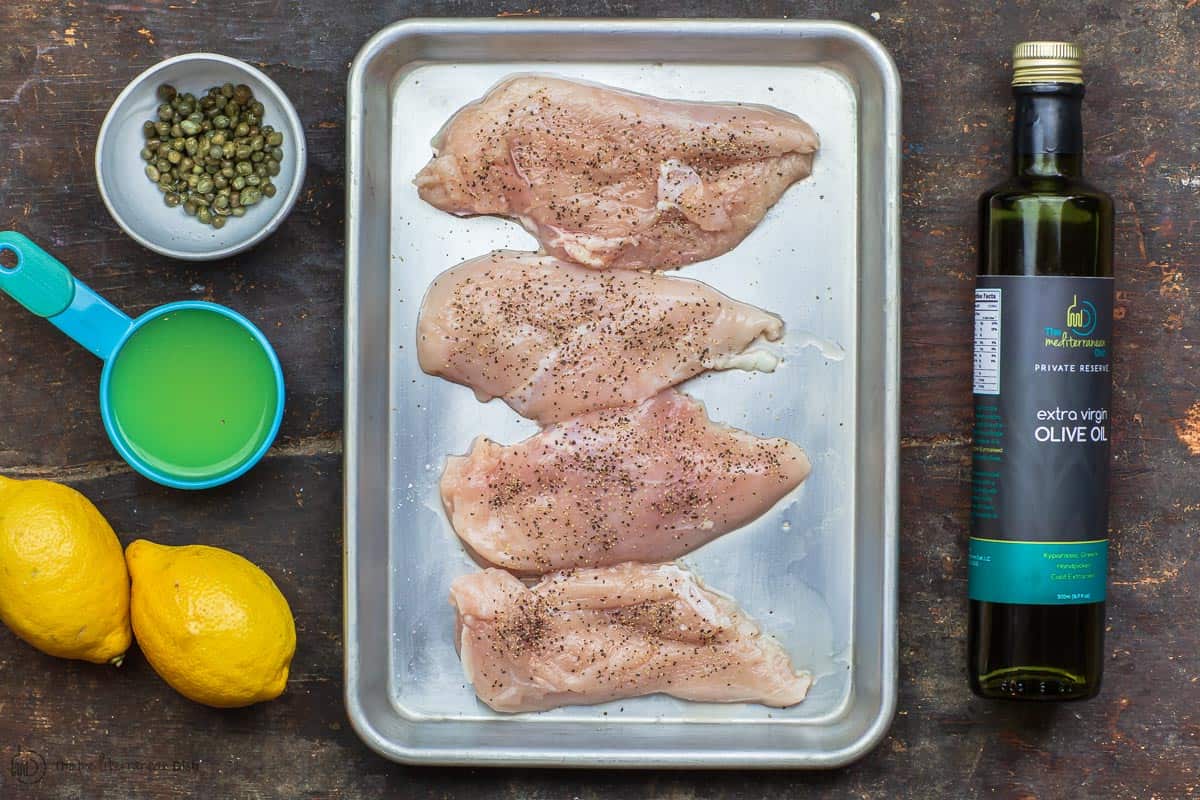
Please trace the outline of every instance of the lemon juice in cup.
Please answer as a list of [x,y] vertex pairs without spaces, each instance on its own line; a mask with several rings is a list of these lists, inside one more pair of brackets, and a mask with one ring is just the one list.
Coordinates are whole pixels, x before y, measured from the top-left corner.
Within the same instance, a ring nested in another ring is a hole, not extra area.
[[105,362],[100,389],[101,418],[115,448],[136,471],[159,483],[177,488],[202,489],[226,483],[245,473],[267,452],[279,429],[284,406],[284,381],[279,361],[263,333],[239,313],[213,302],[185,301],[156,307],[133,320],[72,276],[67,268],[20,233],[0,232],[0,249],[16,253],[16,266],[0,268],[0,288],[34,313],[45,318]]

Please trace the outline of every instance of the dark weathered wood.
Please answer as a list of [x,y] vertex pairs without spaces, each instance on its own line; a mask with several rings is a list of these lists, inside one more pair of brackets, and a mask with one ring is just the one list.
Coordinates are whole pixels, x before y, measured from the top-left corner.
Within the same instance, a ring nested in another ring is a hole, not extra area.
[[[111,452],[95,409],[98,362],[0,298],[0,472],[65,480],[93,497],[127,541],[142,534],[169,543],[203,542],[231,547],[266,567],[292,601],[301,635],[291,686],[282,700],[246,711],[217,712],[191,704],[165,688],[135,651],[120,671],[48,659],[0,630],[0,797],[120,798],[147,797],[447,798],[458,797],[602,798],[611,796],[734,799],[812,797],[1180,798],[1200,795],[1200,563],[1196,559],[1200,496],[1200,389],[1196,374],[1200,310],[1190,294],[1198,261],[1200,154],[1197,149],[1200,7],[1194,0],[1135,3],[932,0],[561,2],[535,4],[539,14],[687,15],[840,18],[863,26],[891,49],[903,74],[905,96],[902,686],[896,724],[878,750],[851,768],[827,773],[603,773],[410,769],[367,752],[347,725],[342,705],[340,455],[344,80],[352,54],[374,30],[401,16],[525,13],[530,4],[464,0],[404,3],[373,0],[250,0],[222,4],[190,0],[74,1],[4,0],[0,10],[0,227],[19,229],[48,246],[93,286],[132,312],[175,298],[210,297],[246,312],[272,335],[289,378],[289,407],[279,447],[252,473],[229,489],[196,495],[164,490],[134,476]],[[1005,70],[1012,41],[1029,36],[1075,38],[1087,52],[1089,172],[1117,198],[1119,318],[1115,413],[1114,554],[1106,689],[1094,702],[1051,708],[1008,707],[971,698],[963,669],[970,292],[974,253],[974,197],[1006,170],[1008,107]],[[130,77],[163,57],[204,48],[260,63],[294,99],[307,129],[310,156],[307,188],[294,214],[266,245],[225,263],[194,266],[159,259],[124,237],[102,207],[91,172],[95,136],[107,105]],[[22,787],[10,773],[10,761],[22,746],[44,755],[50,769],[36,787]],[[187,762],[182,771],[154,770],[155,762]]]

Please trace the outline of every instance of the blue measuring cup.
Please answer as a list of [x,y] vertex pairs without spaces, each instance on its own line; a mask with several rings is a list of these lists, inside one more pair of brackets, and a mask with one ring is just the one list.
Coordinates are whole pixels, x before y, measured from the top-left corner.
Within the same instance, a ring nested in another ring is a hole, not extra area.
[[22,234],[0,231],[0,250],[15,253],[15,267],[0,266],[0,288],[32,313],[45,319],[105,362],[100,381],[100,408],[104,427],[117,452],[138,472],[157,483],[176,488],[205,490],[240,477],[263,457],[278,434],[284,408],[284,379],[277,356],[263,333],[247,319],[227,307],[203,301],[186,301],[157,306],[133,320],[72,275],[66,267]]

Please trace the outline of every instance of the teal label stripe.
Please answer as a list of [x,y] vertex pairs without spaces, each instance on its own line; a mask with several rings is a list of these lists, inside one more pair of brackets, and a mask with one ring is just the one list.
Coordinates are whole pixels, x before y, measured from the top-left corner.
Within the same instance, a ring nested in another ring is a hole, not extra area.
[[971,537],[969,548],[969,596],[972,600],[1016,604],[1057,605],[1084,604],[1104,601],[1106,594],[1108,544],[1106,540],[1079,542],[1039,542],[1001,541]]

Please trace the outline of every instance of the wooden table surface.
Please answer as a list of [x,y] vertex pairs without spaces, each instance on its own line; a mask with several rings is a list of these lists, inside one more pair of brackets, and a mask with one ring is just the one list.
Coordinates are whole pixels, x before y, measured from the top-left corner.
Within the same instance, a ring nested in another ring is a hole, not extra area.
[[[0,11],[0,227],[21,230],[50,249],[98,291],[132,314],[173,299],[204,298],[230,304],[258,322],[274,340],[289,380],[289,404],[279,443],[258,468],[229,488],[197,494],[166,490],[138,477],[116,457],[102,431],[95,398],[100,363],[6,299],[0,299],[0,473],[66,481],[93,498],[126,542],[136,537],[230,547],[262,565],[278,582],[296,611],[299,640],[289,691],[279,701],[232,713],[195,706],[166,688],[135,649],[120,670],[51,659],[0,631],[0,798],[201,798],[795,798],[1184,798],[1200,794],[1200,562],[1195,559],[1200,508],[1200,387],[1196,378],[1198,240],[1200,3],[1190,0],[1139,3],[937,0],[786,2],[759,0],[557,2],[325,0],[124,0],[3,0]],[[406,15],[686,15],[836,18],[858,24],[881,39],[897,60],[904,83],[904,316],[900,695],[898,715],[886,741],[853,767],[822,773],[592,772],[405,768],[372,755],[350,729],[343,709],[341,476],[344,85],[350,60],[371,32]],[[1015,40],[1068,37],[1084,45],[1090,88],[1085,112],[1089,174],[1116,199],[1118,291],[1114,414],[1113,553],[1105,690],[1085,704],[1033,707],[983,702],[968,694],[964,666],[970,343],[976,195],[1006,173],[1009,136],[1008,52]],[[307,131],[308,186],[282,230],[251,253],[204,266],[173,262],[142,249],[121,232],[102,206],[93,176],[94,143],[104,112],[127,80],[164,57],[195,50],[216,51],[260,64],[294,100]],[[47,764],[42,780],[26,786],[11,773],[34,752]]]

